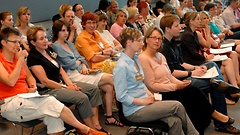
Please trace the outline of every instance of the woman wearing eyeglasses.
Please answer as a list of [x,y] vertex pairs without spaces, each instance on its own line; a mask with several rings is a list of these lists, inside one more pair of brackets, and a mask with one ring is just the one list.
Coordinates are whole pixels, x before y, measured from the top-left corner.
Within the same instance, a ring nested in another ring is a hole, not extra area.
[[77,37],[74,45],[79,53],[80,54],[85,57],[90,67],[90,68],[94,69],[95,68],[101,68],[103,64],[103,61],[114,55],[114,51],[108,43],[103,39],[99,33],[94,30],[96,30],[97,22],[97,16],[94,14],[90,12],[86,12],[82,17],[82,22],[83,30]]
[[149,122],[157,120],[161,120],[167,123],[169,127],[169,132],[168,130],[169,135],[197,135],[199,134],[193,125],[185,111],[185,110],[181,103],[174,101],[159,101],[155,100],[153,95],[147,88],[143,82],[144,76],[142,68],[138,60],[137,52],[141,51],[144,44],[143,41],[143,37],[140,31],[136,29],[132,28],[124,28],[120,35],[121,43],[125,49],[121,54],[120,58],[114,68],[113,74],[117,100],[122,103],[123,111],[124,115],[129,121],[141,123],[142,122]]
[[162,30],[155,26],[156,27],[150,27],[147,31],[145,35],[144,42],[145,44],[143,50],[144,50],[139,56],[139,60],[144,72],[144,82],[149,90],[153,93],[158,93],[162,94],[163,100],[176,100],[182,103],[195,127],[200,134],[204,134],[204,130],[210,123],[212,118],[217,120],[226,125],[232,124],[235,121],[227,116],[220,113],[213,108],[202,91],[195,87],[191,85],[191,80],[185,80],[181,81],[177,79],[172,75],[167,63],[166,58],[162,54],[157,51],[161,47],[163,38],[163,34]]

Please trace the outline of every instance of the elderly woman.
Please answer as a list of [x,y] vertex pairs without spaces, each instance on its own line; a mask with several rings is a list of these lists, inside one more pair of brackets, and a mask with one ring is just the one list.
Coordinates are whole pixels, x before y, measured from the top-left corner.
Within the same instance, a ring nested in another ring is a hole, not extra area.
[[78,111],[85,124],[92,128],[108,133],[101,126],[98,119],[98,107],[101,103],[101,97],[98,88],[95,86],[90,84],[79,82],[74,83],[68,78],[67,74],[62,67],[56,60],[57,55],[50,46],[48,48],[45,30],[40,26],[33,26],[28,29],[27,34],[27,38],[31,49],[27,60],[27,64],[34,76],[38,83],[43,86],[39,90],[40,93],[53,95],[59,100],[66,103],[71,103],[75,104]]
[[227,116],[220,113],[213,108],[202,91],[195,87],[191,85],[191,80],[185,80],[181,81],[177,79],[172,75],[170,70],[167,64],[166,59],[162,54],[157,51],[161,47],[163,38],[163,34],[162,30],[155,26],[156,27],[150,27],[147,31],[145,35],[144,41],[145,45],[144,46],[144,50],[139,56],[139,60],[144,72],[144,82],[148,88],[152,93],[158,93],[162,94],[163,100],[176,100],[182,103],[194,125],[200,134],[204,134],[204,129],[209,125],[211,121],[210,122],[211,117],[217,120],[226,125],[232,124],[233,120]]
[[146,87],[143,82],[144,76],[142,68],[138,60],[137,52],[141,51],[144,44],[143,41],[143,37],[140,31],[136,29],[131,28],[127,28],[122,31],[120,35],[121,43],[125,49],[122,53],[114,69],[113,76],[114,74],[114,81],[116,93],[117,100],[122,103],[123,111],[126,118],[130,121],[141,123],[142,122],[148,122],[156,120],[161,120],[165,122],[169,125],[169,135],[197,135],[199,134],[194,127],[187,114],[186,113],[184,108],[180,102],[174,101],[159,101],[155,100],[153,95]]
[[106,14],[105,13],[101,11],[98,11],[94,13],[98,16],[97,27],[97,29],[96,29],[102,37],[113,49],[117,50],[121,50],[122,48],[122,47],[118,40],[115,39],[108,30],[105,30],[107,23],[107,18],[108,18]]
[[[0,37],[0,49],[1,47],[0,56],[0,84],[1,88],[0,93],[0,99],[5,100],[5,104],[1,105],[1,115],[9,120],[23,122],[36,119],[42,119],[47,126],[47,134],[52,135],[62,135],[64,130],[64,125],[63,121],[71,125],[76,128],[78,133],[86,135],[103,135],[106,134],[92,129],[81,123],[76,119],[70,110],[52,96],[44,97],[40,98],[38,97],[26,98],[22,98],[16,94],[25,94],[32,93],[37,91],[36,82],[34,78],[29,70],[26,65],[26,58],[27,54],[26,50],[22,50],[19,43],[20,41],[20,32],[16,29],[12,27],[8,27],[1,30]],[[19,107],[20,101],[21,103]]]
[[115,38],[119,40],[119,35],[122,29],[126,28],[127,26],[125,24],[127,20],[128,16],[128,13],[126,9],[121,8],[121,9],[118,10],[116,16],[116,22],[111,26],[110,31],[110,32],[113,36]]
[[76,48],[79,53],[80,54],[85,57],[90,67],[90,68],[94,69],[95,68],[101,68],[104,60],[108,59],[110,56],[114,55],[114,52],[110,45],[102,38],[100,34],[96,31],[97,17],[96,15],[90,12],[86,12],[82,17],[82,22],[83,30],[78,36],[76,39],[75,44],[74,44]]
[[105,93],[106,109],[106,124],[110,125],[123,126],[112,114],[112,106],[114,91],[114,86],[112,76],[111,74],[103,73],[94,73],[90,74],[89,66],[88,65],[84,58],[85,57],[80,56],[79,54],[72,43],[67,41],[68,32],[65,23],[59,20],[55,21],[52,28],[53,32],[53,40],[55,41],[52,45],[53,48],[57,54],[58,54],[57,59],[67,73],[70,79],[75,82],[81,82],[93,84],[98,87]]
[[21,42],[27,51],[31,50],[29,48],[26,34],[29,27],[33,26],[34,25],[30,23],[30,16],[31,18],[30,13],[31,13],[29,9],[27,7],[23,6],[19,8],[17,12],[17,17],[15,27],[20,31],[22,36],[21,37]]
[[0,29],[2,29],[6,27],[12,27],[14,22],[13,19],[12,13],[7,11],[5,12],[1,12],[0,15]]

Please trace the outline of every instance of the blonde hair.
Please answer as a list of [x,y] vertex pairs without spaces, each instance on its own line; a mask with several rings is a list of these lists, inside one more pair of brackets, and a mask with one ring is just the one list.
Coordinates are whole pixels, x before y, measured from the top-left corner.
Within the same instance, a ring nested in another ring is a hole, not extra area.
[[128,14],[128,19],[131,18],[133,18],[138,12],[138,8],[134,7],[129,7],[127,8]]
[[201,21],[203,19],[203,15],[206,15],[209,19],[210,17],[207,11],[202,11],[199,13],[199,17]]
[[21,21],[20,16],[26,13],[30,13],[30,9],[29,11],[28,7],[23,6],[19,8],[17,12],[17,17],[15,26],[17,27],[21,26]]
[[121,31],[120,36],[120,42],[124,49],[125,47],[126,49],[126,44],[127,40],[134,40],[140,38],[142,35],[141,31],[138,30],[138,29],[127,27],[129,28],[125,28]]
[[59,14],[62,18],[63,16],[63,14],[68,10],[72,10],[72,6],[69,4],[64,4],[60,6],[59,9]]
[[119,16],[121,12],[125,13],[125,14],[128,19],[128,11],[126,9],[122,8],[118,10],[116,14],[116,18],[118,18],[118,16]]

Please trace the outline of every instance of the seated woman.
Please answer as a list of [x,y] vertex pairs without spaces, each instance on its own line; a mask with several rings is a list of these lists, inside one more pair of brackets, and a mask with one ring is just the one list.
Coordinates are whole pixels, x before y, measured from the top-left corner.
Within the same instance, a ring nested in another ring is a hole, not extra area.
[[[184,31],[181,37],[181,47],[183,59],[184,62],[194,65],[200,65],[206,62],[206,60],[210,60],[213,59],[214,55],[212,54],[208,54],[202,49],[200,44],[199,41],[197,33],[195,31],[200,25],[199,14],[196,12],[189,12],[185,14],[184,18],[184,22],[187,27]],[[228,78],[230,82],[233,86],[238,87],[234,71],[234,69],[232,61],[229,57],[228,59],[224,60],[221,67],[221,71],[225,71],[223,73],[224,78]],[[239,99],[235,96],[239,97],[239,94],[237,94],[235,95],[234,96],[236,102]],[[229,97],[227,98],[232,98],[230,97]]]
[[58,54],[57,59],[60,64],[64,69],[69,77],[73,82],[80,82],[92,84],[99,87],[105,94],[106,108],[106,119],[105,123],[108,124],[112,124],[118,126],[123,126],[112,114],[112,105],[114,92],[114,88],[113,79],[111,74],[103,73],[94,73],[90,74],[89,66],[85,60],[85,58],[79,55],[79,54],[72,43],[67,41],[68,33],[67,28],[64,22],[58,20],[53,23],[52,32],[53,30],[53,41],[55,41],[52,45],[52,47],[57,54]]
[[179,0],[180,4],[180,6],[176,8],[176,13],[181,19],[187,11],[188,7],[187,9],[188,0]]
[[[25,61],[27,54],[26,50],[22,50],[19,43],[20,41],[20,32],[16,29],[12,27],[8,27],[1,30],[0,37],[0,81],[0,87],[1,85],[0,94],[0,99],[5,101],[5,104],[1,105],[1,115],[5,118],[12,121],[16,121],[23,122],[32,120],[37,119],[42,119],[47,126],[47,134],[62,135],[64,130],[64,125],[63,121],[76,128],[78,133],[86,135],[102,135],[106,134],[92,129],[81,123],[76,119],[70,110],[52,96],[45,97],[39,98],[22,98],[16,95],[19,94],[32,93],[37,91],[36,82],[34,78],[29,70],[26,65]],[[20,102],[24,104],[19,106],[19,105]]]
[[40,26],[33,26],[28,29],[27,34],[27,38],[29,43],[30,49],[29,55],[27,60],[27,64],[34,76],[38,83],[44,86],[39,91],[40,93],[53,95],[60,101],[68,103],[72,103],[76,105],[78,112],[85,123],[92,128],[106,132],[101,126],[98,119],[98,106],[102,103],[100,94],[99,89],[95,86],[90,84],[79,82],[73,83],[68,77],[66,73],[60,64],[56,60],[57,55],[52,48],[47,45],[48,41],[46,38],[46,34],[44,28]]
[[111,32],[112,36],[118,40],[119,40],[119,37],[121,30],[127,27],[125,24],[127,20],[128,16],[128,14],[127,10],[122,8],[123,9],[119,9],[116,14],[116,22],[112,25],[110,29],[110,34]]
[[129,15],[126,23],[127,28],[128,27],[135,28],[139,29],[143,34],[146,30],[146,26],[143,24],[145,23],[143,17],[144,16],[139,15],[138,8],[134,7],[129,7],[127,8],[128,14]]
[[232,119],[227,116],[220,113],[213,108],[202,91],[195,87],[189,84],[192,82],[189,80],[185,80],[181,81],[172,76],[171,72],[167,65],[166,58],[160,53],[158,51],[162,44],[163,36],[163,32],[157,27],[150,27],[147,31],[145,35],[144,42],[145,43],[144,47],[144,51],[139,55],[139,60],[144,72],[144,82],[149,90],[153,93],[158,93],[162,94],[163,100],[177,100],[182,103],[186,110],[186,111],[194,125],[200,134],[204,134],[204,130],[210,123],[211,117],[218,120],[227,125],[233,123]]
[[29,52],[30,49],[29,48],[28,41],[27,43],[27,38],[26,34],[29,27],[34,26],[32,25],[34,24],[30,23],[30,16],[31,18],[30,13],[31,13],[28,7],[23,6],[19,8],[17,12],[17,17],[15,26],[21,33],[21,44],[23,44],[24,48]]
[[118,3],[116,0],[112,0],[110,3],[110,4],[106,12],[107,17],[108,15],[107,25],[107,29],[110,30],[111,26],[116,22],[117,14],[118,8],[119,10]]
[[113,50],[107,42],[103,39],[99,33],[95,31],[96,27],[97,20],[97,16],[94,14],[90,12],[86,12],[82,17],[82,22],[83,30],[78,36],[76,39],[75,44],[76,50],[77,48],[78,53],[85,57],[88,64],[92,69],[97,68],[101,68],[104,60],[108,59],[108,58],[114,54],[114,52]]
[[13,19],[12,13],[7,11],[3,12],[1,12],[0,15],[0,29],[2,29],[6,27],[12,27],[14,22]]
[[[200,25],[196,30],[197,35],[198,35],[199,42],[201,46],[206,52],[206,53],[210,54],[210,48],[219,48],[220,46],[220,41],[225,39],[223,37],[219,38],[219,37],[213,34],[209,26],[210,20],[210,18],[207,12],[206,11],[202,11],[199,13],[200,21]],[[227,81],[229,80],[234,86],[238,86],[235,84],[235,80],[236,81],[239,86],[240,82],[239,67],[238,54],[234,51],[237,47],[238,46],[234,46],[232,52],[227,54],[231,58],[233,67],[234,69],[234,76],[232,76],[229,78],[225,76],[225,80]],[[223,66],[228,66],[226,65],[227,61],[224,60],[222,63]],[[218,34],[221,35],[223,34]],[[224,36],[224,34],[222,35]],[[225,72],[224,70],[223,72]],[[226,72],[225,74],[227,74]],[[221,39],[222,38],[224,39]],[[235,79],[234,78],[235,76]]]
[[107,25],[107,18],[108,18],[106,14],[105,13],[101,11],[98,11],[94,13],[98,16],[97,25],[96,31],[97,29],[97,31],[108,44],[115,50],[121,50],[122,48],[122,47],[118,40],[115,39],[108,30],[105,30],[105,29]]
[[125,49],[122,53],[114,69],[113,76],[114,74],[114,81],[116,93],[117,101],[122,102],[123,112],[125,116],[129,121],[136,122],[148,122],[156,120],[161,120],[169,124],[169,135],[182,135],[186,134],[197,135],[199,134],[193,125],[185,111],[185,110],[181,103],[174,101],[158,101],[154,100],[153,94],[147,89],[143,82],[143,72],[137,57],[136,52],[140,52],[144,44],[143,43],[143,37],[140,31],[136,29],[132,28],[126,28],[121,32],[120,37],[120,41],[122,45]]

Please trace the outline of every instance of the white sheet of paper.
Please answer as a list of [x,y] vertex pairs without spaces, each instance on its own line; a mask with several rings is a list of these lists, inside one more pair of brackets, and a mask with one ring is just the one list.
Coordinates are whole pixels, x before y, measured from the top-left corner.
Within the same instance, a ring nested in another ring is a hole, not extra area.
[[41,95],[37,92],[33,93],[29,93],[17,94],[19,97],[24,98],[38,98],[50,96],[48,94],[46,95]]
[[227,53],[232,51],[232,47],[226,47],[228,48],[216,49],[210,48],[210,53],[214,54],[218,54]]
[[216,67],[211,67],[213,68],[208,69],[206,73],[202,76],[193,76],[191,77],[198,78],[211,78],[215,77],[219,75],[217,71]]
[[226,44],[221,44],[220,48],[225,48],[235,46],[235,43],[224,43]]
[[213,59],[207,61],[222,61],[227,59],[228,58],[227,55],[215,55]]
[[156,93],[154,93],[154,96],[155,100],[162,100],[162,94]]

